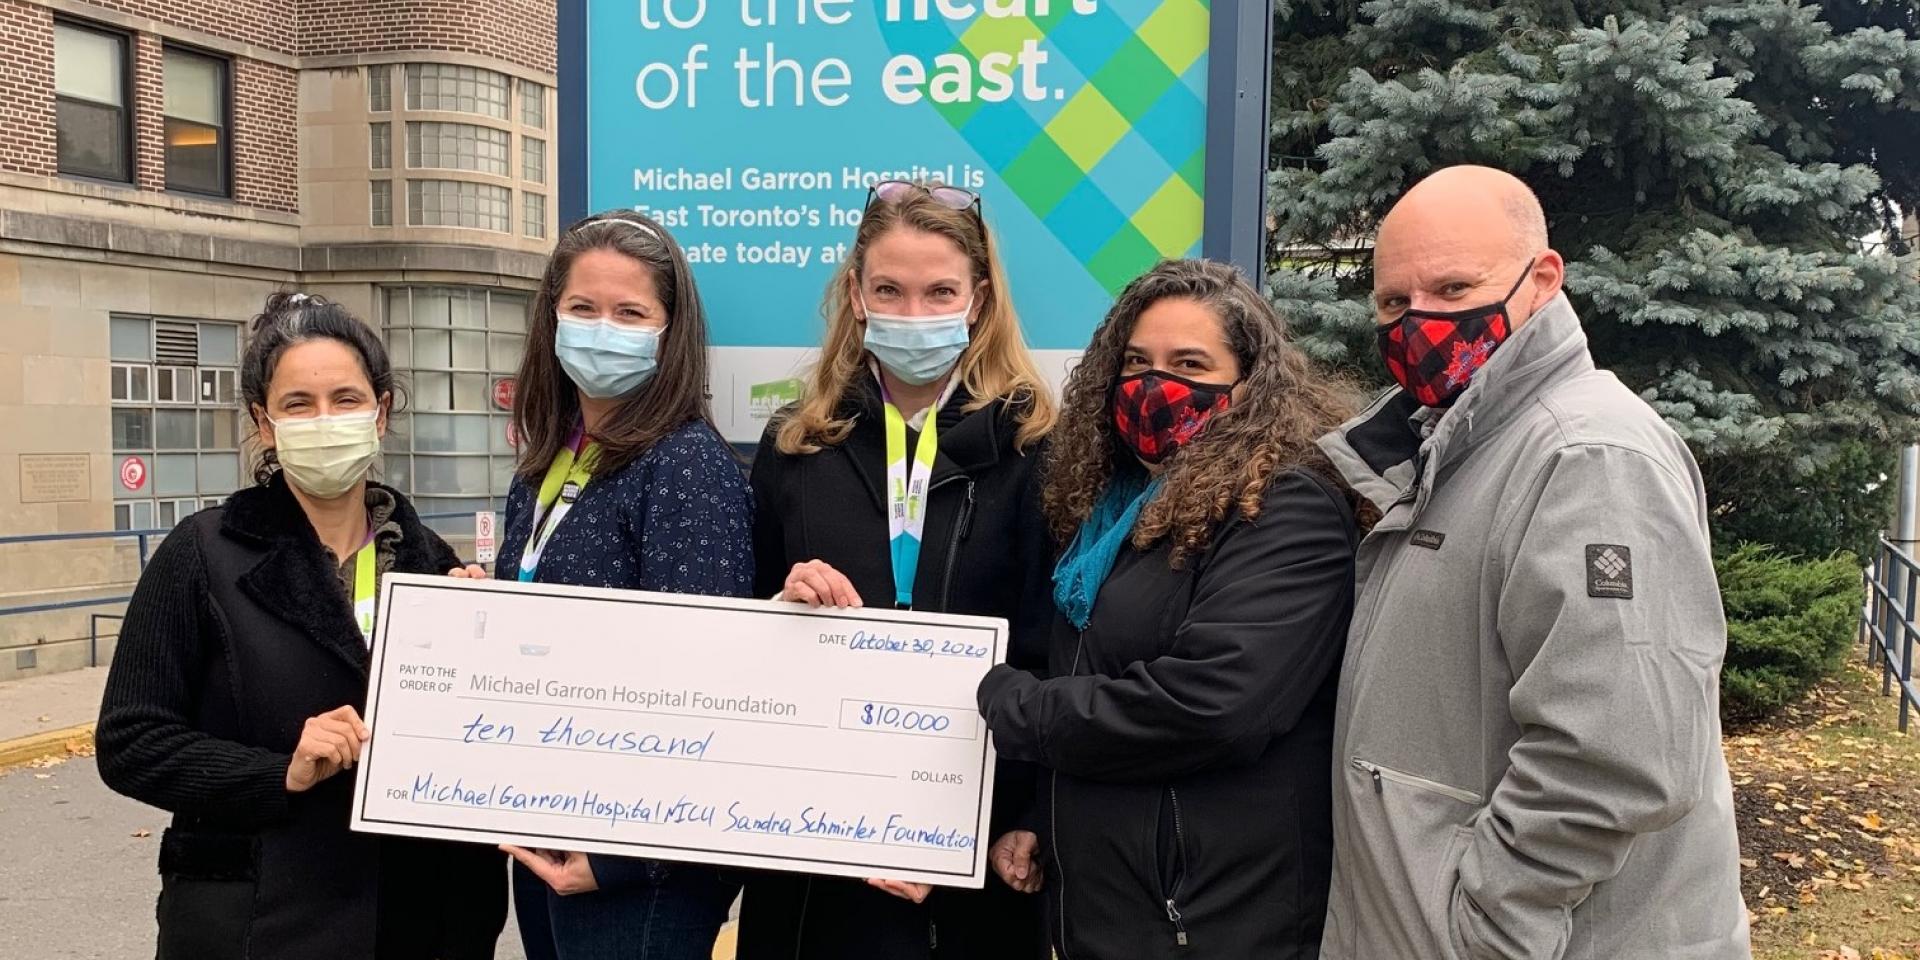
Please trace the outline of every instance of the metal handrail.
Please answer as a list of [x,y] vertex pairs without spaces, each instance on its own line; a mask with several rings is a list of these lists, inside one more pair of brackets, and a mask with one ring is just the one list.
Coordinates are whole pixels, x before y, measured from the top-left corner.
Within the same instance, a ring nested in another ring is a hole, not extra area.
[[[1861,616],[1861,630],[1867,645],[1867,662],[1881,667],[1883,696],[1892,695],[1896,679],[1900,690],[1899,729],[1906,733],[1911,709],[1920,704],[1920,688],[1913,683],[1913,663],[1916,640],[1920,640],[1920,624],[1916,624],[1915,610],[1920,604],[1920,563],[1913,554],[1914,544],[1881,538],[1875,553],[1874,561],[1864,575],[1866,591]],[[1904,590],[1898,589],[1904,579]]]
[[[0,537],[0,546],[19,544],[110,539],[115,540],[136,539],[139,551],[139,570],[143,574],[149,562],[151,538],[162,538],[172,531],[165,529],[145,529],[118,531],[93,531],[45,534],[13,535]],[[131,594],[106,597],[60,601],[0,608],[0,618],[122,604],[132,600]],[[122,614],[109,612],[89,614],[89,633],[85,639],[89,644],[89,666],[98,666],[99,627],[102,620],[124,619]],[[55,646],[60,644],[80,642],[80,637],[24,644],[0,645],[0,652]],[[441,512],[417,515],[421,521],[473,518],[471,512]]]
[[65,541],[96,539],[123,539],[129,537],[163,536],[171,531],[167,529],[153,528],[141,530],[111,531],[17,535],[0,537],[0,545],[23,543]]

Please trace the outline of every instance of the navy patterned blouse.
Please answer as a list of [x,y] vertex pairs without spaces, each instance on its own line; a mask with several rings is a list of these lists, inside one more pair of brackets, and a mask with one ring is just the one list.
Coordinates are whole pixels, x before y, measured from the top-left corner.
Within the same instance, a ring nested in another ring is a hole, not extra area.
[[[692,421],[671,433],[619,471],[592,479],[555,531],[534,574],[534,582],[732,597],[752,596],[753,574],[751,492],[730,447],[705,422]],[[516,477],[508,497],[504,533],[495,568],[497,577],[514,580],[531,531],[538,485]]]
[[[554,533],[532,578],[538,583],[750,598],[754,579],[751,491],[733,452],[709,424],[695,420],[673,431],[617,472],[592,479]],[[504,533],[495,568],[497,578],[515,580],[530,535],[538,487],[516,476],[508,498]],[[648,860],[588,855],[601,889],[632,887],[651,881]]]

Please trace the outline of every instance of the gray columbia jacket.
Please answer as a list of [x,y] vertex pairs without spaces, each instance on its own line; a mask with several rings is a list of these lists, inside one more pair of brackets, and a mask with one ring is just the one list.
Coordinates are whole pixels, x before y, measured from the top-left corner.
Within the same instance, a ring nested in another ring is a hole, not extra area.
[[1721,750],[1718,687],[1726,631],[1710,552],[1701,475],[1685,446],[1647,405],[1592,361],[1578,318],[1563,294],[1543,308],[1501,348],[1444,416],[1395,391],[1320,443],[1356,490],[1385,512],[1357,554],[1360,589],[1344,662],[1334,738],[1335,865],[1322,954],[1325,960],[1726,960],[1750,957],[1729,778]]

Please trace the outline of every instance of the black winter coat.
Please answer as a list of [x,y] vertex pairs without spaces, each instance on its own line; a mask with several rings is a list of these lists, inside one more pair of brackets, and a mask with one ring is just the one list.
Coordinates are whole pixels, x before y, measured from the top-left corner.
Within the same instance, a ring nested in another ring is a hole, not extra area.
[[[286,792],[284,775],[307,718],[350,704],[364,712],[370,657],[335,568],[282,476],[269,484],[236,492],[224,505],[187,518],[162,542],[135,589],[113,662],[96,732],[99,772],[111,789],[175,814],[160,843],[159,957],[200,959],[349,960],[367,958],[460,960],[491,957],[506,915],[504,856],[490,846],[378,837],[347,829],[355,771],[345,771],[299,795]],[[393,520],[402,528],[391,570],[441,575],[460,562],[444,541],[423,526],[408,501],[396,493]]]
[[[1051,547],[1038,506],[1039,448],[1016,451],[1014,411],[1003,402],[965,413],[966,397],[958,390],[938,413],[939,447],[930,483],[924,538],[912,596],[918,610],[1002,617],[1010,621],[1009,663],[1018,670],[1042,666],[1051,613]],[[1017,960],[1046,957],[1042,899],[1008,889],[990,871],[985,891],[937,887],[924,905],[914,905],[855,880],[774,873],[755,874],[747,882],[740,927],[739,960],[954,960]],[[856,418],[846,441],[811,455],[781,455],[773,442],[778,419],[762,439],[754,462],[756,593],[764,597],[779,592],[793,564],[821,559],[845,574],[868,606],[891,606],[894,590],[885,507],[885,442],[881,399],[872,376],[861,376],[841,411]],[[992,836],[997,837],[1032,816],[1037,796],[1035,767],[1003,760],[996,769]],[[908,430],[908,450],[918,435]]]
[[1124,547],[1101,587],[1084,632],[1058,618],[1049,654],[1049,680],[998,667],[981,686],[979,702],[1002,756],[1035,761],[1045,766],[1043,836],[1051,935],[1061,960],[1168,958],[1239,960],[1304,960],[1318,956],[1331,870],[1331,739],[1338,669],[1351,612],[1357,528],[1349,501],[1331,481],[1298,468],[1274,479],[1257,521],[1231,520],[1217,530],[1206,552],[1173,570],[1166,541],[1144,552]]

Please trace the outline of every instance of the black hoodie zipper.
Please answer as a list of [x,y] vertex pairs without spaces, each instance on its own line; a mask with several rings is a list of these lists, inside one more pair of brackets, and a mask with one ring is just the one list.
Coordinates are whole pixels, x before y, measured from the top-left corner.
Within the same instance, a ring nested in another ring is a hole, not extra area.
[[1171,805],[1176,848],[1175,853],[1178,859],[1177,871],[1172,887],[1167,893],[1166,905],[1167,915],[1175,930],[1176,945],[1184,947],[1189,945],[1189,935],[1177,902],[1187,871],[1187,849],[1184,831],[1184,822],[1176,789],[1170,786],[1167,790]]

